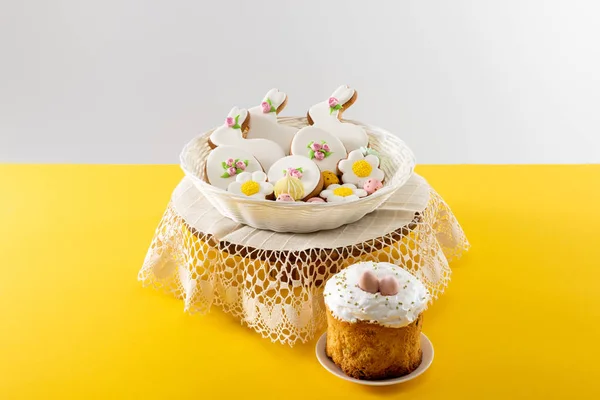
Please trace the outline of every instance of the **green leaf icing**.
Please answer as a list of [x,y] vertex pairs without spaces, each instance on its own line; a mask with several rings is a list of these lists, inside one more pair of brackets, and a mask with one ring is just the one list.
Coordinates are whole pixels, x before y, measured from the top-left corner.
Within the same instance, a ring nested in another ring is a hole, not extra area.
[[331,114],[336,110],[340,110],[342,107],[342,105],[340,104],[335,105],[337,106],[331,107],[330,108],[330,114]]

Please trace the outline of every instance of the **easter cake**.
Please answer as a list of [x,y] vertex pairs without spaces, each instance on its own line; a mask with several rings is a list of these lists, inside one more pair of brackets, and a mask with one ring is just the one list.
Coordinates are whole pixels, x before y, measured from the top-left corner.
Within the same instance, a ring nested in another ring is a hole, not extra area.
[[394,378],[408,374],[415,370],[421,362],[420,334],[423,320],[422,314],[426,310],[430,296],[425,286],[407,271],[393,264],[384,262],[359,262],[332,276],[326,283],[324,293],[328,326],[327,332],[326,353],[347,375],[358,379],[375,380]]

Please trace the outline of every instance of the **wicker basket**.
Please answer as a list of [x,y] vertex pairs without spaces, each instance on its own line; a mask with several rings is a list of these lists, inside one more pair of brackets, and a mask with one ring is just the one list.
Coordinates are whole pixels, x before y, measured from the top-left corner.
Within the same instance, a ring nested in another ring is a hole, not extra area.
[[[416,163],[413,153],[402,140],[385,130],[353,121],[344,120],[364,127],[369,135],[370,147],[381,154],[381,168],[385,174],[384,187],[371,195],[353,202],[345,203],[311,203],[299,202],[291,203],[241,197],[206,183],[205,170],[205,162],[210,150],[208,139],[212,131],[202,134],[191,141],[185,146],[180,156],[181,167],[187,176],[191,178],[198,189],[222,215],[235,221],[255,228],[280,232],[306,233],[335,228],[354,222],[376,209],[407,181],[412,174]],[[280,123],[300,128],[308,125],[305,117],[284,117],[279,119]]]

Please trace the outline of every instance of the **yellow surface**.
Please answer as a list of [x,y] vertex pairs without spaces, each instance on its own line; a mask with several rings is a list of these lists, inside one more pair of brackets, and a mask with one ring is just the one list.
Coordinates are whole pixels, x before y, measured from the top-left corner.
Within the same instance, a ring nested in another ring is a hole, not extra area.
[[182,302],[140,285],[135,278],[171,192],[182,175],[177,166],[0,166],[0,398],[105,398],[217,398],[308,399],[327,398],[364,399],[391,398],[439,399],[600,398],[600,166],[423,166],[418,169],[450,204],[472,242],[473,250],[453,266],[453,278],[446,293],[425,315],[424,331],[434,343],[435,357],[432,367],[418,379],[402,385],[385,388],[366,388],[342,381],[322,369],[314,357],[314,343],[291,348],[269,342],[215,309],[207,316],[184,314]]

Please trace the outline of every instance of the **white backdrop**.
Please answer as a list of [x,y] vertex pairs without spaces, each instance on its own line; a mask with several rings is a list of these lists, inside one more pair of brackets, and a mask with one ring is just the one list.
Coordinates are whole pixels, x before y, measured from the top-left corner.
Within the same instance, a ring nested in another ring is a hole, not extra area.
[[359,90],[359,100],[345,116],[388,128],[402,137],[413,148],[420,163],[600,163],[600,1],[551,0],[358,1],[256,0],[249,1],[35,0],[0,0],[0,162],[149,163],[175,163],[182,146],[197,133],[221,123],[232,105],[248,107],[257,104],[268,89],[276,86],[290,95],[285,115],[303,114],[310,105],[326,98],[339,84],[347,83]]

